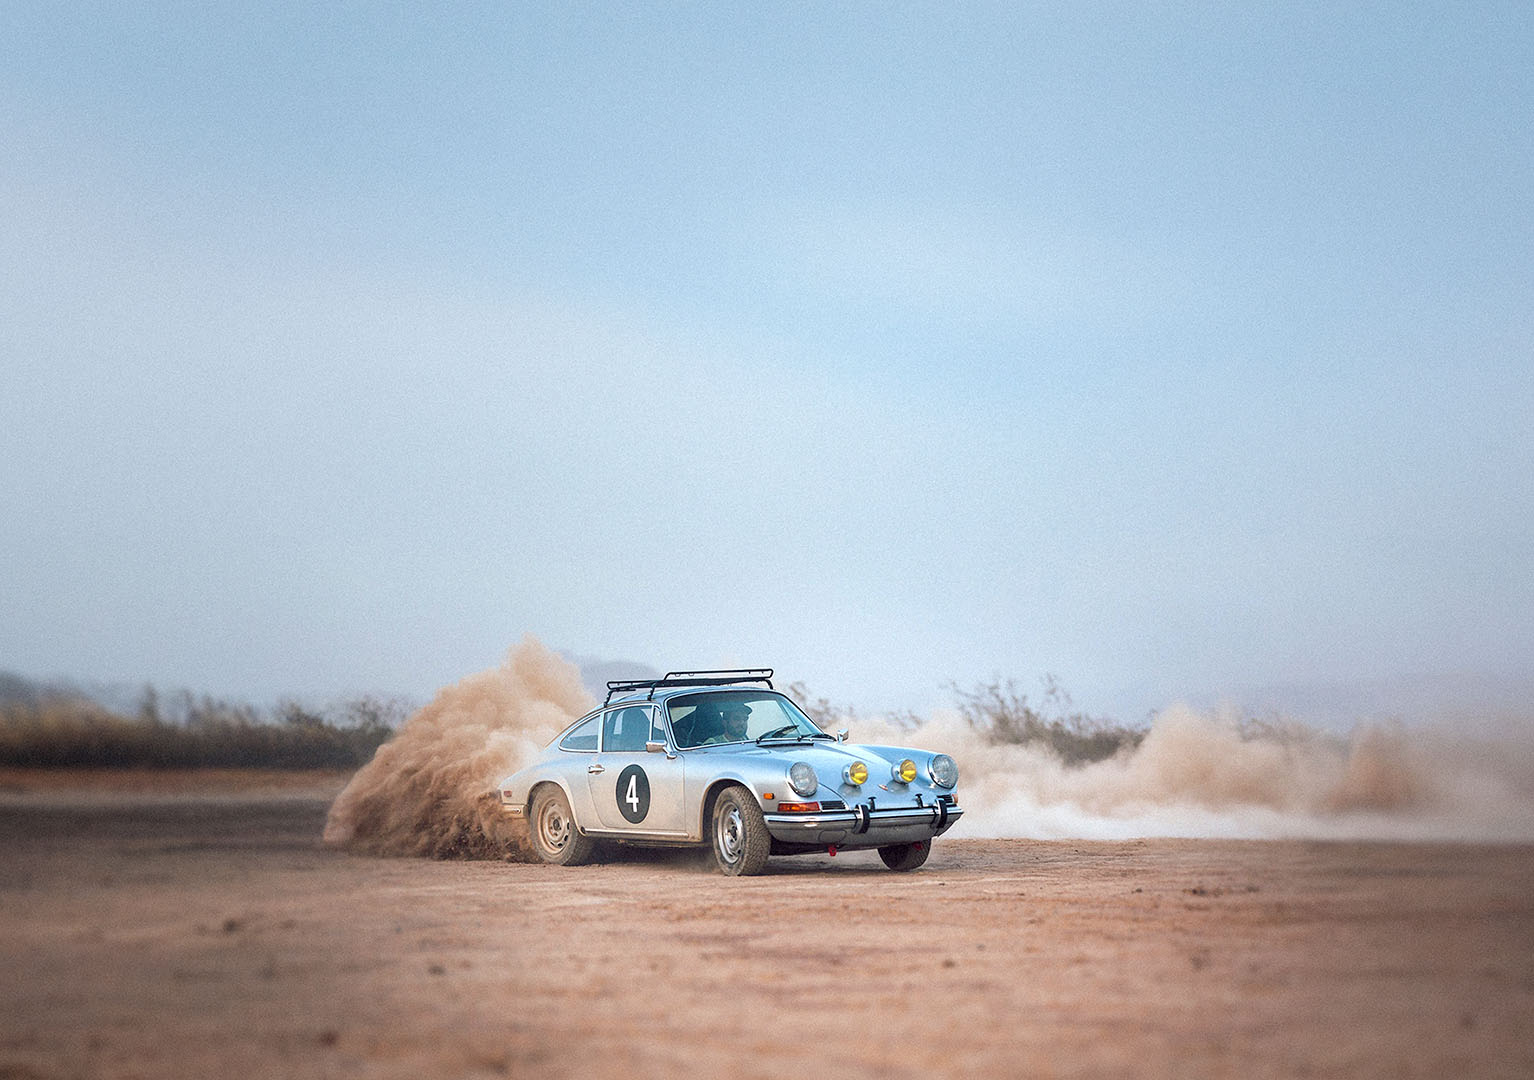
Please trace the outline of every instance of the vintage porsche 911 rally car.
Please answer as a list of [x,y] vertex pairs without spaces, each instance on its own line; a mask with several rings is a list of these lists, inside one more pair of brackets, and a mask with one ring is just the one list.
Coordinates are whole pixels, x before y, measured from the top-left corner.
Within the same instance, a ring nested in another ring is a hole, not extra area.
[[499,783],[503,812],[527,820],[533,849],[547,862],[571,865],[591,859],[598,842],[612,840],[664,845],[711,844],[719,868],[728,875],[759,874],[770,855],[875,848],[890,869],[911,871],[926,862],[932,839],[948,830],[962,814],[955,795],[959,770],[949,755],[885,746],[856,746],[820,729],[790,698],[772,688],[770,668],[735,671],[671,672],[661,679],[611,682],[604,706],[573,724],[552,741],[537,760]]

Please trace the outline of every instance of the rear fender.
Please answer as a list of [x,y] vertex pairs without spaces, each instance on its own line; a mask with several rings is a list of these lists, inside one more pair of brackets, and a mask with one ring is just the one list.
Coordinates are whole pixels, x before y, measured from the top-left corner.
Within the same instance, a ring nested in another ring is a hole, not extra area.
[[[554,779],[546,779],[535,783],[529,790],[524,808],[524,817],[531,828],[532,810],[533,804],[539,792],[545,789],[552,788],[557,789],[562,792],[571,810],[572,818],[575,813],[576,802],[571,792],[563,781]],[[577,818],[575,823],[578,831],[583,834],[586,832]]]

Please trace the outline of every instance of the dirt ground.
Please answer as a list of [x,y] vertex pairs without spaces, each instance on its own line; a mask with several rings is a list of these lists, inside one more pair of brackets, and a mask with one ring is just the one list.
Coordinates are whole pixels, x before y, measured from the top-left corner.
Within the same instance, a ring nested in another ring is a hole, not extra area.
[[1534,847],[1235,841],[1028,842],[943,837],[923,870],[897,876],[868,854],[774,860],[762,878],[723,879],[692,854],[643,851],[585,868],[362,858],[328,850],[318,842],[327,806],[345,777],[219,774],[67,776],[4,772],[0,789],[0,1080],[65,1077],[731,1076],[736,1077],[1106,1076],[1534,1077]]

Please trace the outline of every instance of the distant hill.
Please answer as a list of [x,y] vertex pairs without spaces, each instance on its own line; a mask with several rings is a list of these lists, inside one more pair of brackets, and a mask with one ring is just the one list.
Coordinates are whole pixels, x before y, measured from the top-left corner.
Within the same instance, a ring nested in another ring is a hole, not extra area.
[[607,690],[606,683],[610,680],[659,679],[664,673],[640,662],[621,660],[605,660],[594,657],[568,654],[562,654],[580,669],[583,684],[599,701],[606,697]]
[[39,699],[39,686],[32,681],[13,673],[0,671],[0,706],[9,705],[36,705]]
[[0,671],[0,706],[14,705],[35,706],[45,702],[82,700],[97,701],[95,695],[79,687],[60,681],[46,681],[31,679],[13,672]]

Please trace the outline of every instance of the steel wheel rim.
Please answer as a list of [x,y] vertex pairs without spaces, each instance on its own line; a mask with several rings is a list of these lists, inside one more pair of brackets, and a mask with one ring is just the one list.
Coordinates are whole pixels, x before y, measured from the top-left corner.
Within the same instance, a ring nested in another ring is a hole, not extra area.
[[722,861],[733,864],[739,860],[743,847],[743,820],[740,810],[737,806],[731,805],[726,807],[719,817],[716,832],[716,845]]
[[540,838],[546,848],[551,851],[559,851],[567,842],[570,835],[570,824],[558,805],[551,803],[544,807],[539,818],[539,832]]

